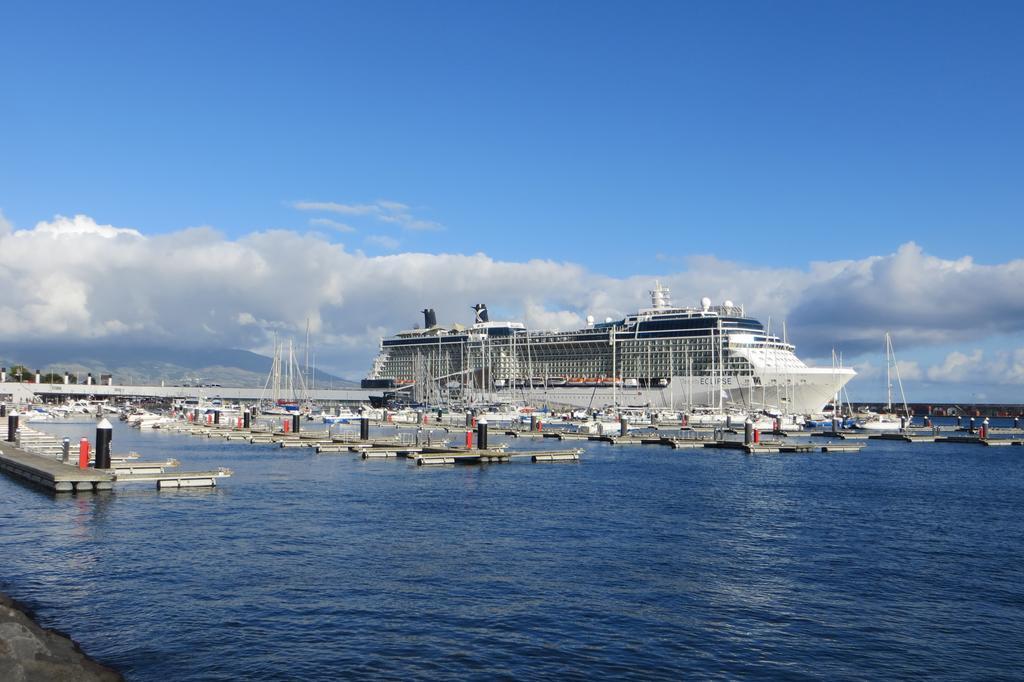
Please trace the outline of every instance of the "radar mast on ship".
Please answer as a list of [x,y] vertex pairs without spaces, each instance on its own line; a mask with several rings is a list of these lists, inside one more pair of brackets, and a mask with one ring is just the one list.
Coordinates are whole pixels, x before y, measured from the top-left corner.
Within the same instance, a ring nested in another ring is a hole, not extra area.
[[671,300],[670,289],[660,285],[660,281],[656,280],[654,289],[650,291],[653,310],[664,310],[671,309]]

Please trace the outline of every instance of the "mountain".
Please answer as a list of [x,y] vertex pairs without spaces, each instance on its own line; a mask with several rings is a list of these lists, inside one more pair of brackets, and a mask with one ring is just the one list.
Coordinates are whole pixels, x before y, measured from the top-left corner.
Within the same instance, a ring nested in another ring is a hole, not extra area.
[[[224,386],[261,387],[266,384],[272,363],[272,358],[248,351],[235,349],[187,349],[153,346],[97,344],[8,343],[0,345],[0,364],[8,368],[18,363],[33,371],[52,372],[63,375],[66,371],[84,378],[88,372],[96,378],[103,374],[113,374],[115,384],[159,384],[163,382],[167,385],[198,384],[219,384]],[[316,370],[311,382],[317,387],[353,387],[359,384]]]

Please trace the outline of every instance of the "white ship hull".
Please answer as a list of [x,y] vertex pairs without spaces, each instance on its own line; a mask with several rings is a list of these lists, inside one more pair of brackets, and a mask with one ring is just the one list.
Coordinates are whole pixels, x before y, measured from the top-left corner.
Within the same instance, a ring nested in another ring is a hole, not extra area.
[[851,368],[823,368],[805,367],[798,370],[777,374],[765,372],[758,377],[761,385],[756,385],[752,378],[742,378],[743,385],[730,393],[730,397],[735,405],[749,409],[758,409],[764,406],[769,406],[789,414],[813,415],[821,413],[825,407],[835,396],[857,373]]
[[673,377],[668,386],[647,388],[619,386],[530,388],[526,389],[508,389],[494,392],[494,398],[510,400],[524,400],[541,404],[545,403],[595,409],[617,406],[656,409],[685,410],[689,407],[714,406],[719,405],[719,384],[721,386],[721,403],[726,406],[734,406],[749,409],[773,408],[792,414],[817,414],[856,373],[851,369],[803,368],[797,371],[776,375],[767,374],[758,377],[759,385],[750,377],[722,377],[719,383],[719,377]]

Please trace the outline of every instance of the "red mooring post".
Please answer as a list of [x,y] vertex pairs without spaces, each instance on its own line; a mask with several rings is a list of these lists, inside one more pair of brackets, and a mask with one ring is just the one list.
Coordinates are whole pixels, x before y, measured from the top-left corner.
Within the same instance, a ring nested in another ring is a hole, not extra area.
[[283,432],[285,433],[289,433],[290,431],[290,424],[291,420],[286,418],[283,421]]
[[465,436],[465,445],[466,449],[472,449],[473,445],[473,431],[467,428]]
[[88,465],[90,453],[90,445],[87,438],[83,437],[80,441],[79,462],[79,468],[84,469],[88,468]]

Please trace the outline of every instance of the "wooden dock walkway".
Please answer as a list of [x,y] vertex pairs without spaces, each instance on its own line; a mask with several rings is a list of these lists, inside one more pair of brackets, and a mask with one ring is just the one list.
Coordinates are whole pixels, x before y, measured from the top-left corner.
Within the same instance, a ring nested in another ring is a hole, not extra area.
[[936,438],[935,442],[944,443],[972,444],[990,447],[1024,446],[1024,439],[1002,438],[982,438],[975,435],[973,436],[948,436]]
[[82,469],[42,455],[33,454],[5,442],[0,442],[0,469],[6,473],[57,492],[91,492],[99,490],[108,490],[112,488],[115,478],[114,472],[92,469]]
[[178,465],[176,460],[144,463],[128,457],[111,458],[111,469],[80,468],[46,455],[33,453],[4,442],[0,442],[0,471],[38,485],[54,492],[93,492],[111,490],[115,483],[155,482],[157,488],[208,487],[216,486],[218,479],[229,477],[232,473],[229,469],[221,468],[214,471],[192,472],[172,472],[166,470]]
[[870,435],[868,439],[875,440],[897,441],[906,442],[935,442],[938,438],[937,434],[929,431],[928,433],[914,433],[908,432],[886,433],[882,433]]
[[507,451],[503,449],[491,448],[484,450],[475,450],[462,448],[448,449],[425,449],[415,460],[417,465],[468,464],[499,463],[507,463],[516,458],[529,458],[533,463],[544,462],[578,462],[584,450],[578,449],[551,451]]
[[859,443],[827,443],[823,444],[811,443],[796,443],[777,441],[765,441],[749,444],[739,441],[716,441],[704,444],[704,448],[739,450],[749,454],[804,453],[856,453],[861,451],[865,446]]
[[811,438],[825,438],[843,440],[867,440],[871,434],[865,431],[841,430],[843,431],[830,431],[812,432],[808,434]]

